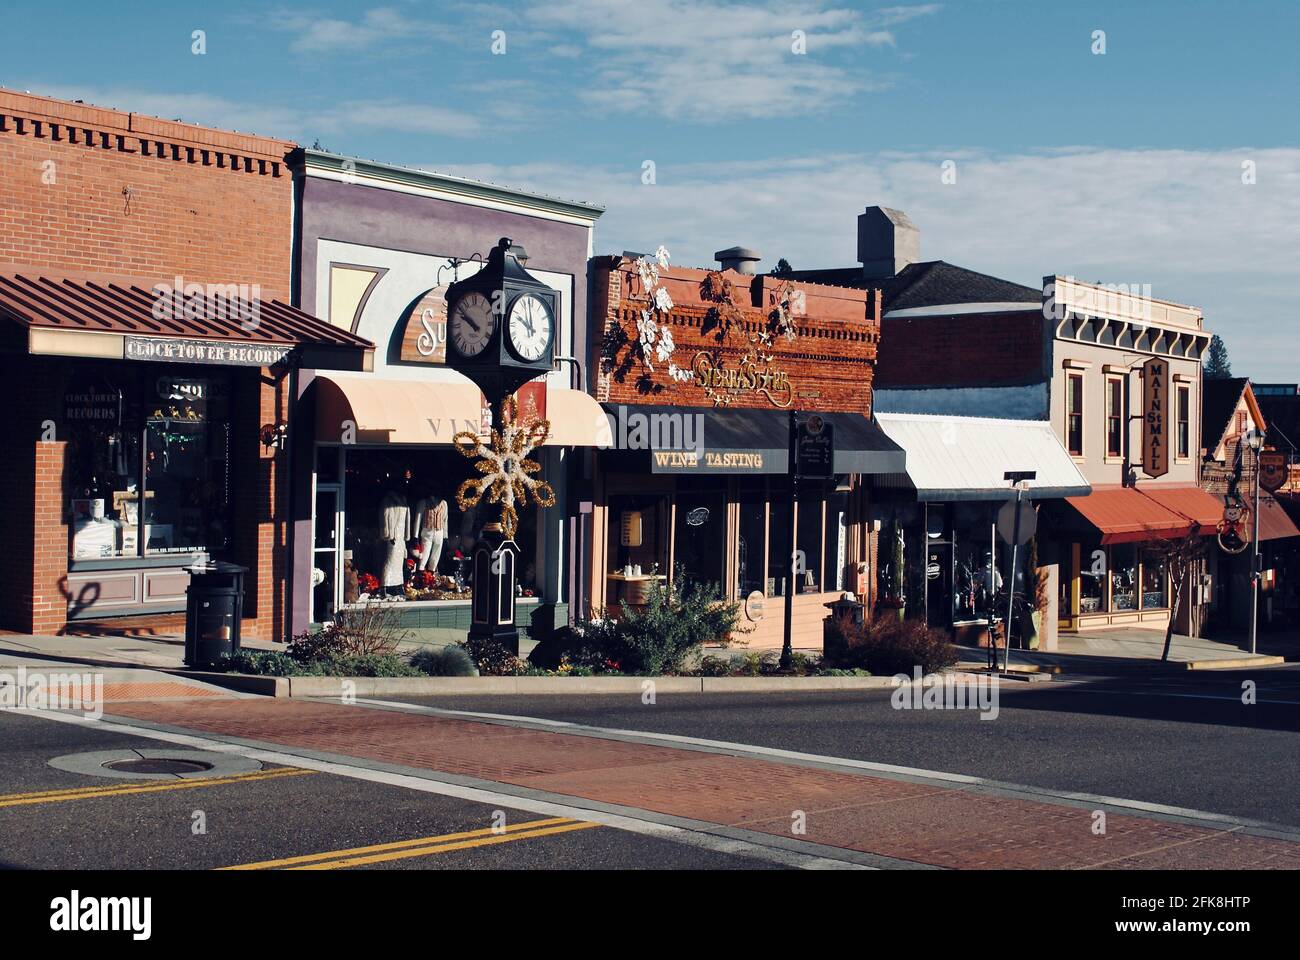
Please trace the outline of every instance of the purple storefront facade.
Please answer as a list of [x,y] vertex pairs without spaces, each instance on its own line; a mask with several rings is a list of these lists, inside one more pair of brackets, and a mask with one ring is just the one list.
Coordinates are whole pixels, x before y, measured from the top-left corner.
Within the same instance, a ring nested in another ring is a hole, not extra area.
[[454,432],[482,425],[481,396],[468,380],[445,365],[446,312],[443,295],[450,282],[470,276],[502,236],[526,248],[528,271],[558,292],[553,372],[519,392],[520,412],[550,418],[553,436],[538,458],[558,497],[554,508],[521,511],[519,625],[536,633],[567,621],[579,580],[572,569],[582,528],[570,481],[581,471],[579,450],[600,409],[588,395],[588,269],[594,225],[601,208],[463,179],[308,150],[295,157],[294,303],[375,344],[373,370],[352,374],[299,370],[295,406],[288,428],[292,465],[290,634],[331,619],[342,606],[379,595],[396,597],[402,628],[419,641],[457,640],[468,625],[469,597],[463,563],[491,507],[460,511],[454,493],[473,465],[450,445]]

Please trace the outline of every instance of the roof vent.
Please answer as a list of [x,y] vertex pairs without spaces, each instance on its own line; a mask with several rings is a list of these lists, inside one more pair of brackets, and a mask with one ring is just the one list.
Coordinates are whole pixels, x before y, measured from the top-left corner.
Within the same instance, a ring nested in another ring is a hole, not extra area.
[[727,249],[715,252],[714,257],[720,263],[723,270],[733,270],[744,275],[755,275],[757,271],[755,265],[761,260],[761,256],[757,251],[739,246],[735,246]]

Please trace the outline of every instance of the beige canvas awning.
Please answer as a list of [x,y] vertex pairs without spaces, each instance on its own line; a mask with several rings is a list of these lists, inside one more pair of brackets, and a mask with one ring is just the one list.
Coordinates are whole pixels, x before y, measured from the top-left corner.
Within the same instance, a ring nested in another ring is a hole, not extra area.
[[[316,439],[320,442],[337,442],[449,445],[457,431],[479,431],[485,420],[485,402],[479,387],[467,382],[462,383],[388,379],[371,376],[318,375],[314,382],[316,389]],[[607,420],[598,402],[581,391],[547,386],[545,416],[552,424],[547,446],[597,446],[602,427],[608,433]]]

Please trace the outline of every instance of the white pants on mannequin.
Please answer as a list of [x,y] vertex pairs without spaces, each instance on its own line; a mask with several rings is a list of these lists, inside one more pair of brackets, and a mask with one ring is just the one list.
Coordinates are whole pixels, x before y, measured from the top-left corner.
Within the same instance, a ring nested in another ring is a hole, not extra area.
[[445,537],[441,530],[429,530],[422,533],[420,541],[421,554],[419,564],[419,570],[431,569],[436,572]]

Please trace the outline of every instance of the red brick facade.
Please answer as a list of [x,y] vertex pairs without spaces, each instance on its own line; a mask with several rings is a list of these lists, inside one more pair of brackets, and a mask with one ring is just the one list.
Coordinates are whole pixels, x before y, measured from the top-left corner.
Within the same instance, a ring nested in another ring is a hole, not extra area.
[[[290,299],[293,181],[284,163],[291,143],[0,90],[0,263],[19,264],[38,274],[98,272],[171,282],[177,275],[199,284],[258,284],[261,300]],[[13,412],[10,454],[0,475],[0,495],[10,510],[6,550],[0,552],[0,627],[42,633],[62,632],[67,619],[68,505],[65,501],[62,441],[42,439],[42,424],[60,419],[67,368],[78,361],[30,357],[18,326],[5,320],[0,342],[3,402]],[[282,639],[285,569],[282,463],[261,447],[256,431],[261,424],[287,418],[287,385],[263,370],[241,372],[235,400],[231,457],[234,559],[252,567],[245,604],[246,635]]]
[[912,317],[885,317],[882,322],[876,385],[879,389],[936,386],[1013,386],[1043,380],[1044,320],[1040,309],[1022,311]]
[[648,303],[634,264],[620,257],[595,260],[593,310],[597,400],[616,403],[715,406],[699,375],[679,382],[669,376],[668,363],[692,371],[700,354],[712,355],[709,363],[728,375],[751,349],[751,337],[768,328],[770,312],[791,292],[797,295],[798,308],[793,311],[796,335],[792,341],[779,334],[759,352],[770,359],[759,364],[759,371],[784,375],[790,386],[788,393],[773,391],[777,401],[759,390],[745,389],[726,395],[726,407],[792,408],[811,411],[871,413],[871,389],[879,339],[880,291],[786,281],[774,276],[745,276],[730,270],[723,275],[733,283],[732,300],[744,320],[720,341],[707,316],[717,302],[702,295],[702,285],[711,271],[674,267],[662,272],[659,280],[675,304],[666,321],[661,313],[654,314],[659,326],[670,329],[676,348],[670,361],[653,359],[651,372],[639,362],[628,363],[628,351],[635,347],[622,342],[624,337],[636,340],[636,323]]

